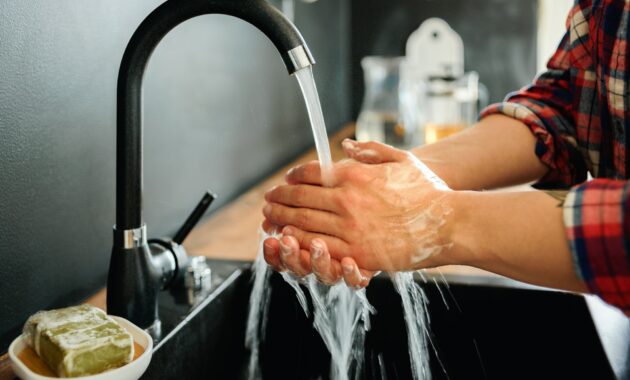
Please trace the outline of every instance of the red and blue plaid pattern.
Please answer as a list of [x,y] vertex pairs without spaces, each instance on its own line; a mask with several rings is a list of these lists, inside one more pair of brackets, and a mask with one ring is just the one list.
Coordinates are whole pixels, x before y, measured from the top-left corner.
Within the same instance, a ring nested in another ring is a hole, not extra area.
[[630,227],[630,219],[624,216],[630,214],[630,202],[627,201],[629,182],[625,181],[601,179],[596,179],[577,186],[572,190],[566,200],[564,210],[564,221],[570,244],[578,271],[590,289],[608,302],[623,308],[626,312],[630,303],[630,268],[628,261],[626,234]]
[[[527,124],[537,139],[536,154],[550,169],[547,175],[538,183],[538,187],[559,189],[573,186],[564,206],[564,221],[577,272],[591,290],[605,300],[630,314],[630,200],[628,196],[630,156],[626,156],[626,146],[630,145],[629,74],[626,62],[630,53],[627,46],[630,3],[622,0],[577,1],[567,19],[567,31],[558,49],[548,63],[547,70],[536,79],[533,84],[509,95],[503,103],[491,106],[482,113],[482,117],[500,112]],[[597,179],[586,183],[587,172]]]

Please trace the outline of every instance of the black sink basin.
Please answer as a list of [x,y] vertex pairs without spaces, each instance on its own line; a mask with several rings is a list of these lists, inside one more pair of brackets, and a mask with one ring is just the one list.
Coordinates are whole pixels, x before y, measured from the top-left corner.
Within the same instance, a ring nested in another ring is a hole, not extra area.
[[[430,283],[422,285],[429,299],[432,339],[437,353],[431,352],[430,360],[433,379],[614,379],[615,375],[602,345],[584,297],[549,290],[479,285],[450,284],[450,292],[446,292],[447,308],[437,287]],[[176,333],[159,347],[144,378],[166,378],[173,379],[192,378],[232,379],[245,378],[249,354],[243,344],[251,283],[249,270],[236,271],[197,313],[189,318]],[[293,290],[275,273],[271,278],[272,295],[265,339],[260,348],[260,363],[264,379],[328,379],[330,355],[298,303]],[[373,280],[367,291],[369,300],[379,313],[372,316],[372,327],[366,336],[364,369],[359,379],[411,379],[406,330],[399,297],[386,275]]]

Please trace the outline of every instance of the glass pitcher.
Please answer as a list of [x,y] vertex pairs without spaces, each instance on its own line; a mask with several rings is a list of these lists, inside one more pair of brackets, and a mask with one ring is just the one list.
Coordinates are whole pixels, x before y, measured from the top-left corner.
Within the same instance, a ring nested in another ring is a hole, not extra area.
[[403,57],[385,57],[369,56],[362,59],[361,64],[364,72],[365,92],[361,110],[357,121],[356,136],[358,141],[379,141],[403,149],[411,148],[419,142],[417,130],[413,130],[406,127],[401,118],[399,96],[400,68]]

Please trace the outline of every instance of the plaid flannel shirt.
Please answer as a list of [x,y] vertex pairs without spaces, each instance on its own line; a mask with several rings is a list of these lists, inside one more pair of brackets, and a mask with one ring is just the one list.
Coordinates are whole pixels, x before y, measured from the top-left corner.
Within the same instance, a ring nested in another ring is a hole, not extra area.
[[[575,2],[567,21],[567,31],[557,50],[548,63],[547,70],[536,79],[533,84],[509,95],[503,103],[493,105],[482,112],[482,117],[492,114],[501,113],[520,120],[528,126],[537,139],[536,154],[550,169],[547,175],[538,182],[539,187],[556,189],[571,188],[564,205],[564,223],[576,270],[592,292],[630,315],[630,210],[629,181],[630,155],[626,155],[626,146],[630,146],[630,91],[628,59],[630,52],[627,45],[629,28],[630,3],[622,0],[580,1]],[[596,179],[586,182],[587,170]]]

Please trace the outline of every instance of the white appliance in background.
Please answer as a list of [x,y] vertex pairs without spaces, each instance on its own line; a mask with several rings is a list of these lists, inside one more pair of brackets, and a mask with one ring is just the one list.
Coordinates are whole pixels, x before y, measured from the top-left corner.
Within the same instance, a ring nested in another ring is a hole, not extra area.
[[403,80],[423,80],[429,77],[435,76],[446,77],[444,76],[461,77],[464,73],[464,46],[462,38],[451,28],[447,22],[439,18],[430,18],[423,22],[418,29],[409,36],[406,45],[406,54],[401,73]]
[[477,119],[479,105],[484,106],[487,101],[487,90],[480,91],[478,74],[473,71],[466,73],[464,69],[464,46],[462,38],[443,19],[432,18],[425,21],[409,38],[406,45],[406,56],[401,66],[401,81],[400,85],[401,115],[404,123],[417,131],[419,144],[432,143],[461,131],[474,123]]
[[407,149],[426,143],[430,143],[460,131],[476,121],[479,101],[479,86],[477,72],[464,72],[464,48],[462,39],[444,20],[437,18],[427,19],[408,39],[406,46],[406,57],[365,57],[362,61],[365,83],[365,92],[361,111],[357,123],[357,139],[381,141],[403,149]]

